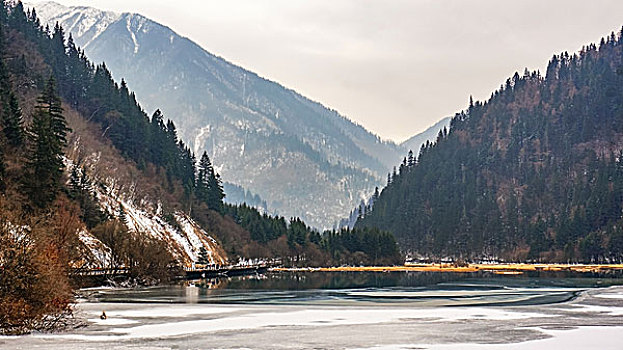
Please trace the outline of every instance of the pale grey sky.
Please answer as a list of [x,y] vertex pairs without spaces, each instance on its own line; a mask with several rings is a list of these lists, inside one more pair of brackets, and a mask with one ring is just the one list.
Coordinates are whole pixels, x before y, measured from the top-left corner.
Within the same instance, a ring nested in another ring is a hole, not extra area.
[[66,5],[82,5],[120,12],[137,12],[168,26],[178,33],[195,41],[207,50],[272,80],[276,81],[336,110],[386,139],[401,141],[425,129],[436,121],[466,107],[470,94],[481,101],[516,71],[523,72],[524,67],[543,70],[553,54],[565,51],[573,52],[623,26],[623,0],[525,0],[519,1],[497,0],[254,0],[55,0]]

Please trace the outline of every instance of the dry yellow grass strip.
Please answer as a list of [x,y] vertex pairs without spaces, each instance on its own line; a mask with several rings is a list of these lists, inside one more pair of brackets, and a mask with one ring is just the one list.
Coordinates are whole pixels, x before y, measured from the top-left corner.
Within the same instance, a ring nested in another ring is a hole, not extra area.
[[302,271],[335,272],[405,272],[409,271],[420,272],[449,272],[470,273],[480,271],[487,271],[502,274],[520,274],[527,271],[563,271],[586,272],[603,272],[608,271],[623,270],[623,264],[606,264],[602,265],[594,264],[526,264],[521,263],[517,264],[469,264],[462,266],[458,266],[454,264],[444,263],[440,264],[407,264],[403,266],[385,266],[353,267],[349,266],[339,267],[309,268],[274,268],[273,271]]

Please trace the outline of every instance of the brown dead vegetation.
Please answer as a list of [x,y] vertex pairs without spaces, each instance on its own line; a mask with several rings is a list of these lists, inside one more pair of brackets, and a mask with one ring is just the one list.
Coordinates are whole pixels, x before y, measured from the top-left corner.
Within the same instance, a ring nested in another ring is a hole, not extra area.
[[7,198],[0,198],[0,270],[0,332],[6,334],[19,334],[33,329],[42,330],[56,329],[66,321],[66,316],[71,314],[70,304],[73,299],[73,289],[68,276],[69,261],[73,255],[77,240],[76,233],[81,224],[76,214],[76,207],[64,198],[60,198],[54,203],[55,209],[26,217],[13,210],[11,205],[7,205]]

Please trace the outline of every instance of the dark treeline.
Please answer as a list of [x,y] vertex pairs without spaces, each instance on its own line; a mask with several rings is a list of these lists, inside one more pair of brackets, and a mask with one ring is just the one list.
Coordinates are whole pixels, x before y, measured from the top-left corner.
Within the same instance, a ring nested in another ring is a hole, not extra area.
[[623,39],[613,33],[598,45],[589,45],[576,54],[563,53],[553,57],[549,63],[545,78],[538,72],[517,73],[503,85],[485,103],[470,100],[469,109],[454,116],[449,130],[441,130],[435,143],[425,144],[416,158],[412,153],[388,178],[388,185],[382,192],[372,208],[357,223],[357,227],[379,227],[394,232],[404,247],[413,252],[432,257],[448,256],[467,259],[494,257],[516,260],[601,262],[608,261],[623,261],[623,142]]
[[357,228],[353,229],[343,228],[337,231],[328,231],[323,234],[320,244],[323,249],[328,252],[332,260],[338,264],[369,265],[375,265],[379,266],[400,264],[403,260],[399,251],[394,235],[388,232],[373,228]]
[[249,231],[253,240],[259,243],[266,243],[276,239],[287,234],[288,230],[288,226],[286,220],[282,217],[270,216],[267,214],[262,214],[256,209],[245,204],[239,205],[226,205],[225,213],[233,218],[240,225],[248,231]]
[[260,214],[256,209],[243,204],[238,206],[226,205],[225,211],[241,226],[251,233],[251,239],[268,247],[269,255],[280,258],[287,265],[310,266],[323,266],[349,264],[354,265],[390,265],[401,264],[403,260],[394,237],[391,233],[381,231],[377,229],[342,229],[338,231],[326,231],[321,233],[307,226],[299,218],[294,218],[287,221],[283,217]]

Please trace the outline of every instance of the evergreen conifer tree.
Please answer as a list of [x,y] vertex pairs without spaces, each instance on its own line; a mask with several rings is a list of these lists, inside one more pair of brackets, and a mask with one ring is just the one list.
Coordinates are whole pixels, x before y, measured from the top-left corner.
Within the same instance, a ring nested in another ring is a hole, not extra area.
[[29,132],[31,143],[26,167],[27,175],[24,181],[24,188],[31,201],[36,207],[43,208],[49,205],[56,197],[61,186],[61,179],[64,167],[62,158],[63,150],[67,143],[66,136],[69,129],[64,118],[60,99],[56,94],[55,80],[52,76],[48,81],[44,91],[38,99],[38,103]]
[[9,145],[14,146],[18,146],[22,144],[24,136],[22,115],[17,99],[13,93],[9,91],[7,99],[4,103],[2,118],[2,129]]
[[210,264],[210,258],[205,247],[203,245],[200,249],[197,262],[199,264],[206,265]]
[[414,155],[412,150],[409,150],[408,155],[408,167],[412,168],[415,164],[415,160]]
[[196,196],[199,201],[203,202],[208,203],[209,197],[210,188],[209,179],[209,174],[213,172],[213,169],[209,158],[205,150],[200,159],[196,184]]
[[199,163],[197,180],[196,185],[196,195],[199,200],[206,203],[210,209],[223,213],[223,199],[225,196],[220,176],[215,172],[207,153],[204,151]]
[[[0,128],[6,138],[8,145],[17,146],[21,144],[23,140],[23,135],[22,116],[17,99],[12,91],[8,73],[7,67],[2,59],[0,59],[0,101],[1,105],[0,114]],[[4,28],[0,28],[0,53],[5,50]]]
[[8,19],[8,14],[6,0],[0,0],[0,24],[4,25],[7,23]]
[[209,177],[209,187],[210,189],[208,202],[208,206],[212,209],[221,213],[223,212],[223,200],[225,196],[220,175],[214,172],[213,170]]

